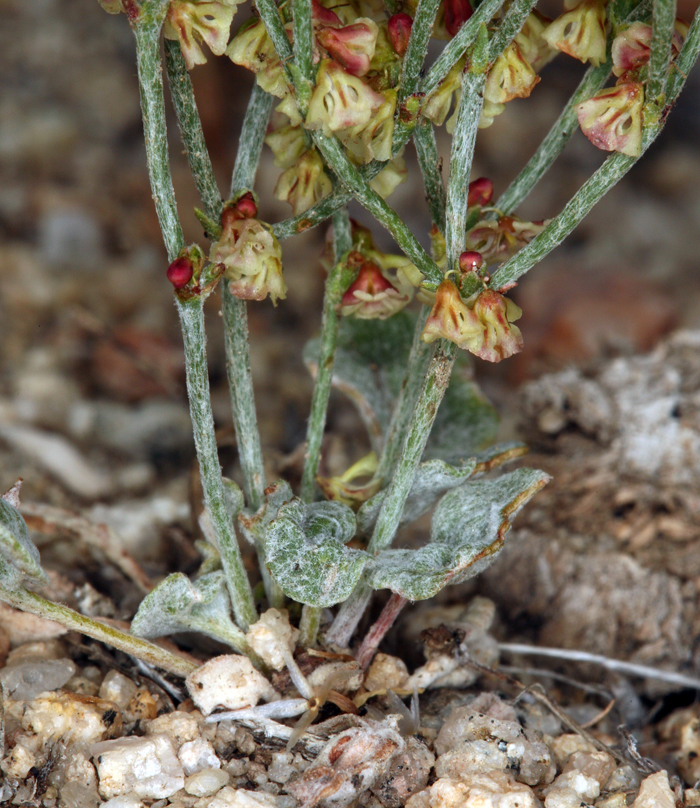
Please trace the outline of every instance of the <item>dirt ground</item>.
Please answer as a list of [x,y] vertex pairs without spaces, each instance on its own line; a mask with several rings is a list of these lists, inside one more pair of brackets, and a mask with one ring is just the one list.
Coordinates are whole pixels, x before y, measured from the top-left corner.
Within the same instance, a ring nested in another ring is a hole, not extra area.
[[[145,165],[131,36],[124,18],[107,16],[94,0],[0,0],[0,334],[0,490],[23,478],[22,503],[57,597],[92,614],[128,622],[149,584],[171,571],[193,572],[199,565],[197,521],[200,499],[185,394],[181,342]],[[583,651],[700,677],[700,370],[700,151],[700,74],[696,68],[658,143],[558,249],[512,293],[521,308],[526,351],[505,364],[475,370],[502,415],[503,439],[520,438],[532,447],[526,463],[552,473],[553,481],[522,514],[499,561],[482,577],[406,614],[383,650],[401,649],[410,669],[422,663],[419,630],[455,618],[448,610],[479,594],[495,603],[495,640]],[[323,275],[319,260],[325,230],[319,227],[283,245],[289,296],[277,309],[266,303],[249,306],[253,371],[269,480],[297,475],[312,387],[300,351],[319,326]],[[700,777],[693,760],[700,748],[696,689],[618,673],[588,664],[503,652],[500,656],[525,683],[542,682],[552,700],[583,725],[615,698],[615,707],[594,727],[598,738],[624,748],[616,727],[622,723],[637,735],[641,756],[653,759],[690,788]],[[529,100],[516,101],[479,137],[474,174],[492,177],[498,195],[531,154],[581,75],[575,64],[554,62]],[[196,68],[193,78],[220,187],[228,186],[250,76],[224,59]],[[520,211],[524,219],[552,217],[601,161],[601,155],[579,133]],[[238,471],[226,386],[218,297],[207,302],[213,398],[223,469],[235,479]],[[361,424],[351,405],[334,392],[324,449],[324,471],[339,474],[370,449]],[[187,240],[204,242],[192,210],[198,201],[171,121],[171,148],[179,207]],[[420,704],[426,720],[486,689],[513,700],[518,687],[485,674],[470,691],[435,691]],[[64,650],[82,669],[134,671],[124,659],[71,635]],[[428,215],[416,183],[408,182],[390,200],[427,246]],[[40,625],[0,612],[0,652],[43,637]],[[273,222],[287,216],[289,208],[271,195],[278,172],[266,152],[260,170],[261,217]],[[186,639],[186,648],[204,657],[218,649]],[[155,713],[173,708],[173,699],[161,692]],[[442,158],[449,155],[449,139],[440,133]],[[374,227],[378,242],[388,247],[391,240]],[[248,740],[237,737],[239,758]],[[370,224],[359,207],[352,214]],[[409,150],[409,174],[417,173]]]

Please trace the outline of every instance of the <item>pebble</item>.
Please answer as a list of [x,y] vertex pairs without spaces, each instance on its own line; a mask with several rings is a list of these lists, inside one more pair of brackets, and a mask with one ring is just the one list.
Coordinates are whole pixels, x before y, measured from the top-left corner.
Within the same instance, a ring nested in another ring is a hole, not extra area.
[[198,717],[201,721],[201,716],[198,712],[188,713],[177,710],[159,716],[151,720],[146,727],[146,735],[166,735],[177,749],[186,743],[196,741],[200,738],[200,730]]
[[126,794],[112,798],[103,803],[102,808],[143,808],[143,803],[137,794],[131,792]]
[[373,788],[373,792],[385,808],[399,808],[405,805],[409,797],[425,788],[435,761],[435,757],[426,744],[416,737],[407,737],[405,750],[394,758],[388,775],[384,778]]
[[0,670],[0,682],[4,689],[5,697],[19,701],[28,701],[33,699],[41,693],[55,690],[66,684],[76,672],[76,665],[70,659],[56,659],[54,660],[36,660],[14,665],[10,665]]
[[273,752],[271,762],[267,772],[268,779],[279,784],[283,784],[287,782],[293,774],[297,771],[292,753],[288,752]]
[[60,803],[63,808],[97,808],[101,801],[95,788],[88,787],[79,782],[73,781],[69,781],[63,785],[60,791]]
[[404,688],[409,677],[407,666],[400,658],[379,652],[375,657],[367,673],[364,685],[369,692],[386,688],[395,690]]
[[197,772],[189,776],[185,781],[184,787],[186,792],[191,795],[197,797],[205,797],[213,795],[228,783],[230,776],[227,771],[223,771],[219,768],[208,768]]
[[576,752],[571,755],[564,769],[563,774],[573,771],[577,771],[597,781],[601,789],[605,788],[612,774],[616,768],[616,764],[611,755],[601,751],[594,752]]
[[[429,789],[429,808],[537,808],[538,802],[533,792],[528,786],[516,782],[508,775],[502,772],[492,772],[481,774],[474,774],[467,783],[453,780],[448,778],[438,779]],[[411,800],[406,808],[418,808]]]
[[29,772],[37,763],[35,755],[24,743],[25,737],[20,737],[14,746],[0,763],[0,769],[8,779],[20,780],[24,780],[27,776]]
[[210,742],[201,738],[183,743],[178,752],[178,757],[181,763],[186,776],[192,775],[203,770],[207,770],[216,769],[221,767],[221,762]]
[[80,697],[66,691],[57,693],[47,693],[40,697],[23,704],[19,719],[23,728],[32,731],[40,740],[42,744],[48,744],[60,738],[66,743],[77,742],[84,744],[91,744],[101,740],[111,732],[121,721],[121,717],[114,709],[114,705],[93,697]]
[[638,795],[630,808],[675,808],[676,803],[674,794],[670,787],[667,771],[661,771],[649,776],[642,781]]
[[99,689],[99,697],[114,703],[123,710],[127,707],[132,698],[134,698],[138,689],[136,684],[130,679],[117,671],[112,669],[106,675]]
[[299,631],[290,625],[288,611],[271,608],[261,615],[258,621],[252,625],[246,635],[246,639],[251,647],[266,664],[277,671],[281,671],[285,666],[287,660],[292,653],[299,635]]
[[574,752],[592,752],[596,751],[594,746],[579,735],[572,733],[563,734],[553,739],[551,743],[551,750],[555,757],[557,765],[561,770],[565,767],[569,759]]
[[184,786],[185,779],[182,768],[176,756],[170,739],[162,734],[146,738],[130,737],[96,744],[92,747],[99,778],[99,789],[102,796],[107,799],[133,792],[143,799],[164,799],[174,794]]
[[225,785],[212,799],[204,798],[195,803],[195,808],[277,808],[277,802],[275,797],[266,793],[249,791],[242,789],[234,789]]
[[226,655],[213,658],[188,676],[186,682],[191,698],[204,715],[208,715],[218,706],[231,710],[257,705],[260,700],[267,701],[277,700],[279,696],[267,679],[255,669],[247,657],[240,655]]

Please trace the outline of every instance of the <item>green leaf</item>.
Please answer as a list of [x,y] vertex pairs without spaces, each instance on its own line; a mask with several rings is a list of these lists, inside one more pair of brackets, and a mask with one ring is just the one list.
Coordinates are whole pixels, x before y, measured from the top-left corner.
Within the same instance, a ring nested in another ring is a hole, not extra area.
[[9,564],[31,579],[44,583],[48,581],[46,574],[41,567],[39,552],[29,537],[25,521],[17,509],[8,501],[0,497],[0,554]]
[[[345,318],[341,321],[333,373],[333,384],[353,401],[368,431],[373,450],[379,454],[395,402],[403,383],[416,320],[416,315],[403,311],[385,320],[364,320]],[[460,351],[453,373],[451,382],[437,416],[424,459],[440,459],[455,464],[467,459],[494,440],[497,426],[497,415],[472,378],[473,373],[471,359]],[[308,343],[304,352],[304,360],[314,376],[320,343],[317,338]]]
[[175,573],[165,578],[143,600],[131,624],[131,631],[134,635],[145,638],[156,638],[183,631],[197,631],[235,646],[243,635],[230,618],[231,608],[224,573],[217,571],[202,576],[193,582],[183,573]]
[[306,505],[297,497],[280,508],[278,516],[269,526],[265,540],[268,570],[285,594],[297,601],[316,607],[329,607],[346,599],[354,589],[364,568],[373,557],[366,552],[345,547],[345,543],[355,536],[356,524],[355,514],[349,507],[337,502],[323,502]]
[[256,513],[243,509],[238,516],[238,523],[241,531],[246,539],[257,548],[263,546],[269,524],[275,519],[281,506],[291,501],[294,495],[287,481],[281,480],[268,487],[265,491],[266,501]]
[[[473,474],[476,464],[476,459],[472,458],[457,468],[440,460],[432,460],[419,465],[401,517],[400,527],[415,520],[428,511],[442,494],[455,487],[462,484]],[[369,535],[373,528],[386,495],[386,489],[378,493],[362,505],[357,513],[358,531],[361,535]]]
[[494,480],[473,480],[452,490],[444,496],[438,505],[432,518],[430,543],[417,550],[386,550],[379,553],[367,576],[368,583],[375,589],[387,588],[411,600],[422,600],[432,597],[448,584],[457,584],[481,572],[491,564],[504,545],[506,535],[518,510],[550,480],[549,476],[541,471],[520,469]]

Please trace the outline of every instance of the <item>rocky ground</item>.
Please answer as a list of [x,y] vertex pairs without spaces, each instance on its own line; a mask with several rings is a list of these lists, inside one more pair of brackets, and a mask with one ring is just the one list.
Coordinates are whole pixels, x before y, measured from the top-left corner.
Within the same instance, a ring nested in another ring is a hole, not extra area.
[[[512,293],[522,307],[526,351],[509,363],[476,371],[503,415],[503,436],[524,438],[533,450],[526,463],[549,471],[555,479],[522,514],[498,563],[483,577],[447,592],[440,602],[408,610],[364,681],[361,676],[320,709],[316,722],[289,753],[285,749],[295,718],[272,727],[257,714],[240,721],[208,721],[209,712],[180,681],[161,679],[107,648],[0,605],[0,681],[4,691],[0,770],[0,803],[64,808],[136,808],[316,805],[429,808],[543,805],[547,808],[700,805],[700,726],[694,686],[624,671],[614,673],[588,660],[547,659],[511,649],[513,643],[591,653],[693,678],[699,676],[700,506],[700,278],[696,237],[700,223],[700,162],[697,70],[659,143],[556,252]],[[90,615],[127,624],[144,594],[165,573],[198,569],[197,518],[201,505],[183,382],[181,343],[145,168],[131,36],[124,19],[106,16],[94,0],[0,0],[0,75],[0,485],[2,491],[23,477],[23,512],[51,576],[50,595]],[[323,232],[319,228],[284,246],[290,297],[275,310],[266,304],[249,307],[257,402],[270,480],[297,475],[312,386],[299,354],[320,320]],[[493,177],[498,195],[528,157],[578,79],[578,71],[549,69],[530,100],[515,103],[479,138],[476,173]],[[230,174],[248,77],[221,60],[193,71],[208,140],[222,189]],[[576,134],[552,172],[521,208],[524,217],[551,217],[600,162],[600,153]],[[334,395],[324,453],[326,472],[339,474],[370,448],[351,405]],[[222,466],[236,478],[236,452],[227,399],[217,298],[209,300],[210,364]],[[191,210],[198,201],[172,129],[174,173],[187,239],[203,238]],[[414,185],[403,185],[391,200],[424,239],[428,220]],[[261,167],[262,216],[273,221],[289,214],[271,195],[277,173],[268,159]],[[413,684],[425,686],[435,657],[451,659],[451,679],[432,682],[411,710]],[[179,647],[201,660],[223,653],[223,648],[185,636]],[[298,696],[282,674],[262,700],[285,701]],[[331,662],[309,658],[297,660],[306,677]]]

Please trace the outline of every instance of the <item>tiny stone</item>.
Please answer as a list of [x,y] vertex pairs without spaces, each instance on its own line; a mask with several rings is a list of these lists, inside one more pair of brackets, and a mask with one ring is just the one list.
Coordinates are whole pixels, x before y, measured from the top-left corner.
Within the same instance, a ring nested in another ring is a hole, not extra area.
[[259,786],[267,782],[268,780],[266,767],[262,764],[250,760],[246,768],[246,773],[249,779],[254,783]]
[[270,780],[276,783],[283,784],[287,782],[292,774],[296,772],[296,768],[293,764],[293,755],[288,752],[273,752],[271,764],[268,768],[267,775]]
[[606,797],[602,798],[595,803],[596,808],[627,808],[627,802],[626,795],[622,792],[616,792]]
[[572,754],[577,751],[590,752],[596,751],[594,746],[577,734],[562,734],[554,739],[551,744],[551,748],[559,767],[563,769]]
[[685,792],[685,805],[689,808],[695,808],[696,806],[700,806],[700,789],[687,789]]
[[674,794],[669,785],[668,775],[666,771],[661,771],[649,776],[642,781],[638,795],[631,807],[632,808],[675,808],[676,803]]
[[112,798],[103,803],[102,808],[143,808],[143,804],[140,798],[135,793],[131,792],[126,794]]
[[594,752],[574,752],[569,759],[563,773],[574,771],[578,771],[596,780],[601,788],[605,787],[611,775],[615,770],[616,766],[615,762],[611,755],[601,751]]
[[161,799],[171,796],[184,786],[184,775],[169,738],[163,735],[158,735],[147,738],[132,737],[109,741],[94,745],[92,751],[95,758],[100,782],[99,788],[103,797],[108,798],[134,792],[143,799]]
[[587,776],[583,773],[577,770],[570,770],[556,778],[553,784],[553,789],[569,789],[573,791],[583,800],[590,802],[600,796],[600,784],[596,779]]
[[110,670],[106,675],[100,687],[99,693],[100,698],[114,702],[120,709],[124,710],[135,696],[138,688],[134,682],[127,677],[115,670]]
[[369,692],[386,688],[395,690],[403,687],[410,676],[404,662],[400,658],[383,653],[377,653],[367,673],[364,685]]
[[203,714],[208,715],[218,706],[231,710],[257,705],[260,700],[268,701],[277,700],[279,696],[267,679],[255,669],[247,657],[240,655],[225,655],[211,659],[188,676],[186,682],[188,690],[193,700]]
[[146,729],[146,735],[165,735],[169,737],[175,747],[179,748],[182,744],[200,739],[199,725],[197,719],[201,715],[197,712],[189,713],[174,711],[159,716],[150,721]]
[[55,690],[66,684],[76,672],[76,665],[68,659],[30,660],[22,664],[8,666],[0,670],[0,683],[4,687],[5,697],[19,701],[29,701],[37,697],[41,693]]
[[571,788],[562,787],[552,789],[548,794],[544,801],[545,808],[581,808],[582,805],[586,805],[579,794]]
[[611,775],[606,784],[606,791],[629,791],[637,788],[639,784],[640,780],[639,776],[636,771],[630,764],[616,768]]
[[21,718],[22,727],[29,729],[46,742],[50,739],[60,737],[67,742],[73,741],[88,744],[101,740],[110,730],[114,722],[114,709],[110,703],[99,700],[83,700],[66,691],[57,693],[48,693],[27,703]]
[[205,797],[213,795],[228,783],[230,776],[227,772],[223,771],[219,768],[208,768],[200,771],[190,776],[186,779],[184,787],[186,792],[192,796],[201,797]]
[[248,761],[245,759],[233,758],[223,764],[223,768],[233,777],[242,777],[245,773]]
[[277,797],[276,802],[277,808],[296,808],[297,804],[297,800],[290,795],[281,795]]
[[462,742],[457,748],[442,754],[437,760],[435,767],[435,773],[438,778],[450,778],[466,782],[472,774],[489,772],[493,770],[504,771],[508,768],[509,762],[505,750],[500,751],[495,742],[481,741]]
[[36,764],[36,759],[34,754],[21,743],[21,738],[0,763],[0,769],[8,779],[20,780],[24,780],[27,776],[29,772]]
[[263,793],[250,791],[242,789],[234,789],[225,785],[213,798],[202,798],[195,804],[195,808],[277,808],[276,797]]
[[183,767],[185,775],[189,776],[206,769],[221,768],[221,763],[211,743],[200,738],[185,743],[179,748],[178,757]]
[[101,802],[96,790],[87,787],[77,782],[72,781],[65,784],[60,790],[59,801],[61,808],[96,808]]

